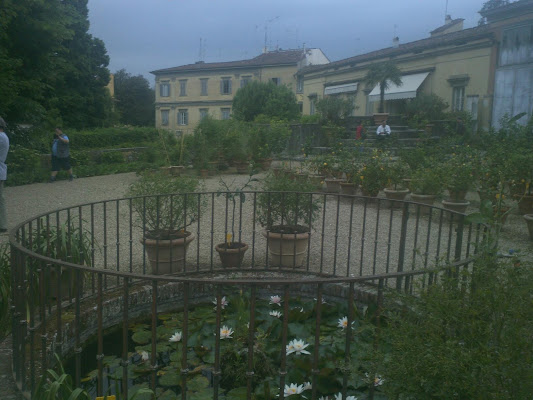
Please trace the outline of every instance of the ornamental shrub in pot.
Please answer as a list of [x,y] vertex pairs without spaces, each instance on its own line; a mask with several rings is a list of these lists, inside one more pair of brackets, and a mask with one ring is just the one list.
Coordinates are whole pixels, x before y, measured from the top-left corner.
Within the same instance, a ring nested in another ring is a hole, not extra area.
[[186,230],[186,227],[197,221],[205,205],[203,199],[196,194],[191,194],[200,188],[200,181],[196,178],[183,176],[179,177],[171,176],[157,172],[144,172],[138,180],[130,185],[128,196],[132,197],[132,205],[137,217],[137,226],[143,230],[142,242],[146,250],[153,274],[167,274],[180,271],[185,265],[187,247],[194,238],[194,234]]
[[311,233],[310,224],[317,218],[319,211],[319,196],[311,193],[316,189],[314,185],[307,181],[294,181],[285,175],[269,175],[264,182],[263,188],[265,192],[260,194],[257,201],[257,214],[259,223],[264,227],[263,236],[267,238],[270,258],[269,263],[272,265],[291,268],[302,266],[306,256]]

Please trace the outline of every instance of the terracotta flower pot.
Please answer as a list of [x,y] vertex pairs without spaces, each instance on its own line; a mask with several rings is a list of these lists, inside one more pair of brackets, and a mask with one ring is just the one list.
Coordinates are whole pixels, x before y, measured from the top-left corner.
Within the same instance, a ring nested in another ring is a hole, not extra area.
[[209,175],[209,170],[207,169],[200,169],[199,171],[201,178],[207,178]]
[[327,190],[328,193],[339,193],[340,191],[340,182],[342,182],[342,180],[334,178],[330,178],[332,179],[325,179]]
[[247,162],[235,162],[234,164],[238,174],[246,174],[248,171],[249,167],[249,163]]
[[461,201],[442,200],[442,204],[444,208],[452,211],[457,212],[464,214],[465,213],[467,208],[470,204],[470,202],[465,200]]
[[397,189],[399,190],[385,188],[384,193],[387,199],[390,200],[394,200],[389,202],[390,204],[390,208],[399,208],[402,206],[402,202],[409,193],[409,189]]
[[152,274],[157,275],[169,274],[182,271],[184,266],[186,251],[191,241],[193,241],[195,237],[191,232],[186,231],[183,233],[184,237],[170,240],[162,239],[150,239],[146,238],[141,240],[145,247],[150,264],[152,268]]
[[355,190],[356,188],[354,183],[346,182],[340,182],[341,192],[342,194],[349,195],[353,195],[355,194]]
[[236,268],[242,265],[243,258],[245,253],[248,249],[248,245],[244,243],[240,242],[241,243],[232,243],[230,247],[226,243],[222,243],[215,246],[215,249],[218,253],[220,257],[223,267],[228,268]]
[[422,215],[426,215],[430,213],[431,209],[429,206],[433,206],[434,203],[436,198],[436,195],[425,195],[412,193],[411,196],[411,200],[416,203],[419,203],[427,205],[427,206],[420,206],[420,212]]
[[533,214],[527,214],[523,216],[527,224],[529,233],[530,240],[533,241]]
[[467,192],[465,191],[456,191],[448,189],[449,195],[448,201],[453,202],[461,202],[465,200]]
[[184,172],[185,168],[184,166],[170,166],[169,169],[170,175],[175,176],[182,176],[180,175]]
[[265,159],[261,159],[259,162],[261,165],[262,170],[268,170],[270,167],[272,163],[272,158],[263,158]]
[[267,231],[261,232],[266,239],[267,237],[270,260],[270,265],[275,266],[279,266],[288,268],[301,267],[307,255],[308,243],[309,245],[310,232],[292,234],[290,233],[284,233],[284,234]]

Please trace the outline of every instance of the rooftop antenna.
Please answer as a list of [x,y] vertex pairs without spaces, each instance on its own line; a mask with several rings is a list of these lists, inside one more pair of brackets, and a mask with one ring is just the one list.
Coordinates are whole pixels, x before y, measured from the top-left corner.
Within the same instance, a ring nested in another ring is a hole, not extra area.
[[446,22],[446,18],[448,14],[448,0],[446,0],[445,13],[445,24]]
[[266,53],[267,51],[268,33],[268,28],[269,24],[278,19],[280,17],[278,16],[275,17],[267,21],[264,26],[264,32],[265,30],[264,39],[264,45],[263,52]]
[[198,59],[200,60],[198,61],[205,61],[205,50],[202,37],[201,39],[200,37],[199,55]]

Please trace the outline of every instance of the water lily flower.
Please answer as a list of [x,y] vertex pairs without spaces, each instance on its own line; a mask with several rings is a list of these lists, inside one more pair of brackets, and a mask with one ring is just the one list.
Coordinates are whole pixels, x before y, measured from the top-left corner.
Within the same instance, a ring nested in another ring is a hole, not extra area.
[[303,385],[303,389],[304,391],[306,390],[310,390],[312,389],[312,385],[311,382],[307,381],[309,382],[305,382]]
[[283,315],[282,314],[280,311],[271,311],[270,310],[269,315],[274,317],[279,318]]
[[287,355],[294,353],[297,355],[304,354],[312,354],[308,351],[304,349],[309,346],[309,344],[304,342],[303,340],[295,339],[291,341],[290,341],[286,348]]
[[[380,386],[384,383],[385,380],[379,375],[375,375],[374,379],[373,379],[373,383],[375,387]],[[372,379],[369,378],[369,373],[365,373],[366,378],[370,379],[368,380],[371,381],[372,381]]]
[[339,327],[343,329],[346,329],[348,325],[348,321],[347,316],[344,317],[339,319],[337,327]]
[[[342,394],[340,391],[339,393],[335,395],[334,400],[342,400]],[[353,396],[346,396],[346,400],[357,400],[357,397]]]
[[291,384],[287,385],[285,385],[284,392],[284,396],[287,397],[291,395],[297,394],[301,394],[303,391],[303,385]]
[[141,351],[140,353],[142,361],[148,361],[149,359],[149,353],[145,351]]
[[181,341],[182,337],[182,332],[178,331],[177,331],[170,337],[169,342],[177,342]]
[[[229,301],[225,299],[227,298],[224,295],[221,300],[221,309],[223,309],[227,306],[229,305]],[[217,299],[216,297],[212,303],[216,305],[215,306],[217,305]],[[214,308],[216,309],[216,307]]]
[[280,296],[276,295],[272,296],[270,296],[270,299],[269,304],[278,304],[276,305],[281,306],[281,304],[282,300]]
[[234,332],[233,329],[230,328],[224,325],[220,330],[220,338],[223,339],[228,339],[233,337],[231,336]]

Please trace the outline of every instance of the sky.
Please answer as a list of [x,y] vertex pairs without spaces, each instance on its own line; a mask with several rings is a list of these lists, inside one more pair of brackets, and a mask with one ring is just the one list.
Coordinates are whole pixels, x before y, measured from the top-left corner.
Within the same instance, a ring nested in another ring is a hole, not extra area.
[[478,12],[486,0],[122,0],[88,0],[90,33],[104,41],[110,58],[109,70],[113,73],[123,68],[132,75],[144,75],[153,86],[154,78],[150,71],[193,63],[200,60],[208,62],[232,61],[252,58],[262,53],[265,44],[270,49],[320,48],[331,62],[391,46],[393,37],[398,36],[401,44],[429,37],[429,32],[443,24],[446,12],[453,18],[464,18],[464,28],[476,27],[480,16]]

